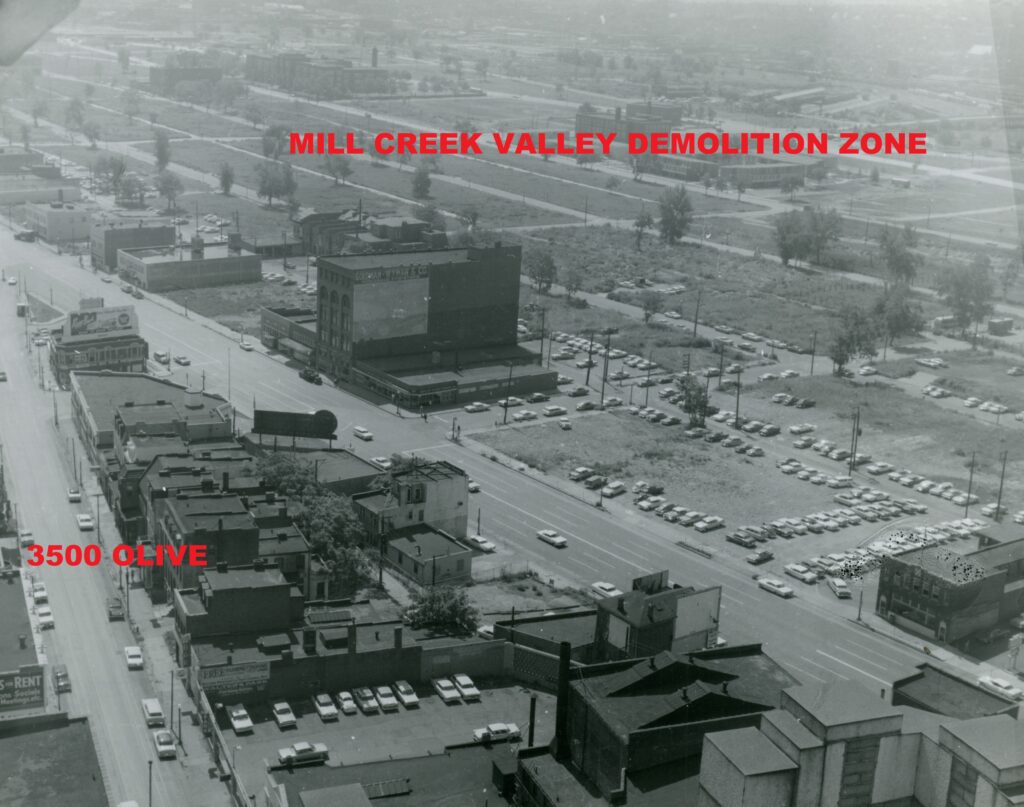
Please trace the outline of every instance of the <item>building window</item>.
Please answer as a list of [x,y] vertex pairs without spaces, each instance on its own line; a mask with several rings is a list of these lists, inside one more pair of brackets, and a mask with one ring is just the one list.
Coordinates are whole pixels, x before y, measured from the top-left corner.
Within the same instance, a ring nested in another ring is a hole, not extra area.
[[420,509],[418,514],[419,516],[419,520],[421,523],[424,519],[424,510]]
[[465,563],[464,559],[458,559],[456,562],[456,571],[460,572],[465,570]]

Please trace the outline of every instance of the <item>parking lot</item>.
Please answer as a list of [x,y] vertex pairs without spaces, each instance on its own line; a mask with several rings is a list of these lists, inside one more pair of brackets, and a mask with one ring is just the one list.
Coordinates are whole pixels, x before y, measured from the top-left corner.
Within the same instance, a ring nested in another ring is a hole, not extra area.
[[[471,742],[474,730],[495,722],[516,723],[526,738],[529,720],[530,691],[520,686],[500,685],[488,688],[477,681],[482,696],[478,702],[443,703],[430,686],[416,686],[420,705],[387,713],[341,715],[337,721],[323,722],[315,710],[311,698],[289,701],[297,719],[297,727],[281,730],[273,720],[269,703],[246,705],[255,727],[251,734],[235,735],[224,712],[218,715],[218,724],[233,755],[241,780],[251,789],[263,781],[268,762],[276,762],[278,750],[300,741],[321,742],[329,746],[329,766],[351,765],[384,759],[417,756],[441,752],[446,745]],[[538,691],[535,743],[546,743],[554,734],[555,697]]]

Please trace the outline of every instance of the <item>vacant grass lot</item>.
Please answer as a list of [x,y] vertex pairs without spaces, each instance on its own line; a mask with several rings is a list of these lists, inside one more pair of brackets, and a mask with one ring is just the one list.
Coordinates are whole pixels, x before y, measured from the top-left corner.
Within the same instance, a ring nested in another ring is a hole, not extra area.
[[[938,374],[937,384],[962,397],[976,397],[1005,404],[1015,411],[1024,410],[1024,377],[1008,376],[1006,370],[1024,363],[1016,363],[1012,360],[985,350],[965,350],[941,354],[950,367],[926,372]],[[926,370],[915,363],[911,357],[888,362],[878,366],[881,371],[896,377],[911,375],[915,372]]]
[[[260,332],[260,308],[265,307],[289,307],[315,309],[315,297],[299,293],[296,286],[284,287],[278,283],[262,282],[261,283],[212,287],[188,291],[167,292],[164,296],[182,305],[187,305],[190,310],[247,334],[258,336]],[[289,274],[302,285],[305,275],[304,269],[296,269]],[[282,272],[280,261],[274,266],[265,264],[265,271]]]

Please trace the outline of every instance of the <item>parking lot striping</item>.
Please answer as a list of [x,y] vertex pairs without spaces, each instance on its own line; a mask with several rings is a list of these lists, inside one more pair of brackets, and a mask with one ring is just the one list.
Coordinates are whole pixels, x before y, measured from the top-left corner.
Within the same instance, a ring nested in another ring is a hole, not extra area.
[[861,674],[887,686],[891,685],[891,680],[887,680],[880,678],[857,667],[820,650],[815,652]]
[[827,672],[831,676],[839,678],[845,681],[849,681],[850,679],[836,672],[830,668],[823,665],[803,656],[799,657],[804,661]]

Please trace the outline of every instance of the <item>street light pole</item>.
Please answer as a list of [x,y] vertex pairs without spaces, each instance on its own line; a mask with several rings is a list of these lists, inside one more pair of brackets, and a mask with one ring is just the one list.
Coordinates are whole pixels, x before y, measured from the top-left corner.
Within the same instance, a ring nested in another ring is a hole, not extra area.
[[148,763],[149,775],[149,786],[148,790],[149,794],[148,801],[149,807],[152,807],[152,777],[153,761],[149,759]]
[[96,521],[97,543],[102,544],[100,513],[99,501],[103,494],[99,493],[92,494],[96,501],[95,510],[96,508]]

